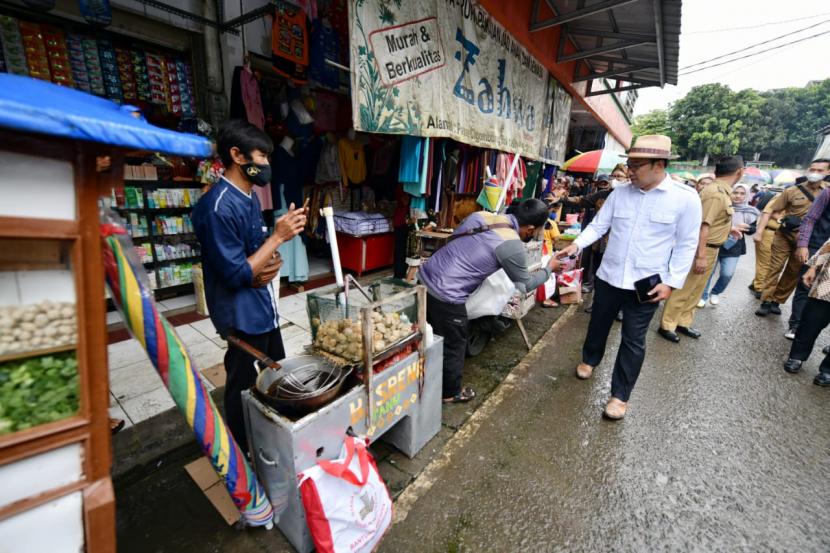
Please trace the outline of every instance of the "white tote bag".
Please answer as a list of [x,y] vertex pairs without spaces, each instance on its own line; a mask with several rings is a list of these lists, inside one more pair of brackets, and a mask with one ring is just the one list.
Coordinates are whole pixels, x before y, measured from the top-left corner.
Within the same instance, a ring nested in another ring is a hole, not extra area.
[[380,477],[374,460],[368,451],[364,441],[347,436],[338,459],[331,461],[319,461],[317,465],[302,472],[298,475],[301,496],[306,513],[306,519],[317,553],[366,552],[373,551],[391,524],[392,502],[385,485]]
[[499,269],[485,280],[471,295],[466,302],[467,318],[471,320],[485,316],[501,314],[508,302],[516,291],[516,287],[503,269]]

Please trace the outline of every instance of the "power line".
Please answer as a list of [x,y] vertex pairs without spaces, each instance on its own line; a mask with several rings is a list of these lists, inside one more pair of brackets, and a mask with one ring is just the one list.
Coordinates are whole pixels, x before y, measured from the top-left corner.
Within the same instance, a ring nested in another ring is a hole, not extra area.
[[682,33],[686,35],[705,34],[709,34],[733,31],[755,29],[775,25],[781,25],[793,22],[801,21],[818,17],[822,17],[830,14],[830,12],[824,12],[826,13],[816,14],[809,16],[792,19],[781,21],[775,21],[740,27],[724,28],[718,29],[686,32]]
[[679,73],[679,76],[684,76],[709,69],[738,61],[744,59],[756,56],[766,52],[772,51],[791,46],[798,43],[818,37],[823,35],[830,34],[830,31],[825,31],[820,33],[819,33],[783,44],[772,47],[739,57],[716,64],[711,65],[683,73]]
[[830,19],[828,19],[801,29],[784,34],[740,49],[732,52],[721,55],[711,59],[699,62],[680,68],[681,71],[701,65],[740,53],[762,45],[771,43],[783,38],[820,26],[830,21]]

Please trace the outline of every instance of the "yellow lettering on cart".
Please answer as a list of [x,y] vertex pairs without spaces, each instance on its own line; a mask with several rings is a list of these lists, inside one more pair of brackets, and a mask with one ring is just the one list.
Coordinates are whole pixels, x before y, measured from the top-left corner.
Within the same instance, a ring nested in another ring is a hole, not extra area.
[[357,400],[350,403],[349,407],[350,409],[350,415],[351,425],[354,425],[366,416],[365,415],[362,398],[357,398]]

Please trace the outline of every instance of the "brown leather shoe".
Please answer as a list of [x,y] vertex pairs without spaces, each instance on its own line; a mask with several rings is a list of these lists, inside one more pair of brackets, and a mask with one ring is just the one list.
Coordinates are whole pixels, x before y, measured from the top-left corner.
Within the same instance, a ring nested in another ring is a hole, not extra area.
[[625,417],[627,405],[628,404],[613,396],[608,401],[604,413],[607,418],[614,420],[619,420]]
[[580,379],[588,379],[592,377],[593,367],[584,363],[580,363],[576,369],[576,376]]

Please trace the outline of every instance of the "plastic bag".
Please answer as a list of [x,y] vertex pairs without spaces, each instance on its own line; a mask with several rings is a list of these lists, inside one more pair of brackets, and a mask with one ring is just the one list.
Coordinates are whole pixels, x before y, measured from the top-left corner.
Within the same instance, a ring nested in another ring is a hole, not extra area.
[[392,502],[385,485],[378,472],[376,464],[363,441],[357,438],[347,437],[338,458],[332,461],[322,461],[298,475],[300,492],[310,533],[316,549],[320,553],[355,552],[369,552],[374,550],[391,524]]
[[493,316],[501,314],[508,302],[516,291],[516,287],[502,268],[491,275],[471,294],[466,303],[468,321],[485,316]]

